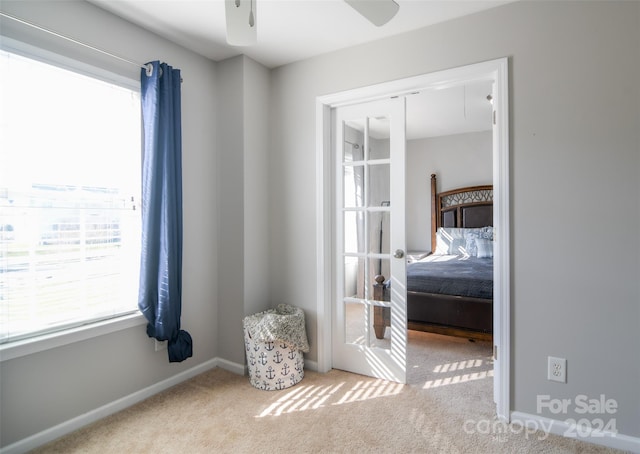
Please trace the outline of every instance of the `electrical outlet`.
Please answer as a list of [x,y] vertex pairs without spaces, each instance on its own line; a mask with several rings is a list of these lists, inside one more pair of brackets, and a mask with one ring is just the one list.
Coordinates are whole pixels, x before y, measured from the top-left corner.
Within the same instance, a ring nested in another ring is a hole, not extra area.
[[154,340],[154,346],[156,353],[157,351],[166,350],[167,348],[167,341],[159,341],[155,339]]
[[548,356],[548,380],[555,381],[563,383],[567,383],[567,363],[566,359]]

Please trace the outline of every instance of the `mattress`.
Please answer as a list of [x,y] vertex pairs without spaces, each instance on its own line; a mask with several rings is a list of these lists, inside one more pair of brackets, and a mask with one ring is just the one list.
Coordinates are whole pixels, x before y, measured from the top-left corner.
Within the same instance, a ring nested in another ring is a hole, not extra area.
[[431,255],[421,260],[407,265],[407,291],[430,293],[489,299],[493,299],[493,258],[481,258],[465,256],[445,255]]

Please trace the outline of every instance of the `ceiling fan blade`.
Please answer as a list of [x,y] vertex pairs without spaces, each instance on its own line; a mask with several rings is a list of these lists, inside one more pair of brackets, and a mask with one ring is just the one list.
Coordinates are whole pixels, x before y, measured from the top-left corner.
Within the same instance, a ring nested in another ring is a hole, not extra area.
[[399,4],[392,0],[344,0],[346,2],[362,15],[376,26],[381,26],[385,24],[395,16],[399,9]]
[[234,46],[247,46],[256,44],[257,40],[257,27],[256,0],[225,0],[225,12],[227,32],[227,43]]

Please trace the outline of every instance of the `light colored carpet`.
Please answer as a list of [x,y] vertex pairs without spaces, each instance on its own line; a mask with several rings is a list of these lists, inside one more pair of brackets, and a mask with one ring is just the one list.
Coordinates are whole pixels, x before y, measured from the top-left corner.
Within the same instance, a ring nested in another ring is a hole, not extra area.
[[34,452],[45,453],[292,453],[300,452],[329,453],[611,453],[616,451],[578,441],[541,433],[527,434],[503,425],[504,433],[487,433],[482,424],[493,423],[491,344],[486,342],[477,342],[412,331],[409,337],[408,386],[334,370],[325,375],[305,370],[305,378],[295,386],[281,391],[262,391],[251,387],[248,379],[221,369],[211,370],[123,411],[42,447]]

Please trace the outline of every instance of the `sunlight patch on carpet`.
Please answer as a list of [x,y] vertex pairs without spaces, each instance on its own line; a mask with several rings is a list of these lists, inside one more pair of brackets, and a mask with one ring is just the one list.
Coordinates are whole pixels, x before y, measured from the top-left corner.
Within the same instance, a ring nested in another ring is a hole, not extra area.
[[426,381],[422,388],[427,389],[435,388],[443,386],[466,383],[472,381],[485,379],[489,378],[493,378],[494,374],[493,369],[488,371],[482,371],[465,374],[457,375],[434,380],[430,380]]
[[438,365],[432,370],[437,373],[445,373],[450,371],[461,370],[470,368],[481,367],[484,363],[483,359],[471,359],[462,361],[444,364]]
[[398,395],[405,385],[377,379],[379,380],[365,380],[359,381],[349,389],[343,389],[345,382],[329,386],[299,385],[278,399],[262,411],[257,417],[277,416],[287,413],[315,410],[328,406],[341,405],[373,399]]

